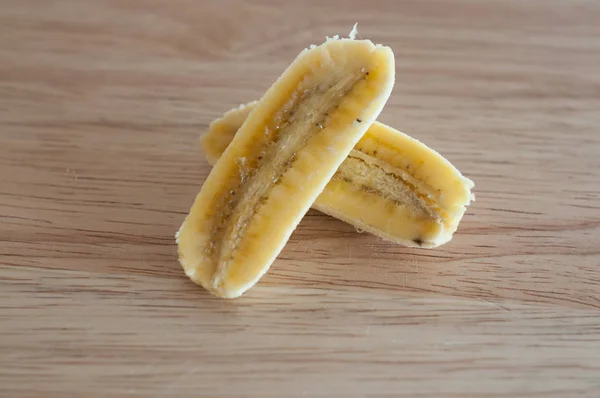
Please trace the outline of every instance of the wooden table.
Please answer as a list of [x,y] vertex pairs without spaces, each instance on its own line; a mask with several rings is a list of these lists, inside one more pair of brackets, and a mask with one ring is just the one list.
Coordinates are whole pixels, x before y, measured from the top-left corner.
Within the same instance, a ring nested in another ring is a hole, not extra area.
[[[599,397],[600,391],[600,3],[594,1],[399,1],[59,0],[0,0],[0,397],[212,396],[437,397]],[[396,54],[397,84],[380,120],[407,132],[441,152],[476,183],[477,201],[470,207],[453,242],[436,250],[411,249],[389,244],[311,209],[266,277],[242,299],[230,302],[215,298],[187,280],[177,262],[173,237],[210,168],[198,151],[197,138],[213,119],[232,107],[259,97],[301,49],[335,34],[346,34],[358,20],[360,35],[391,46]]]

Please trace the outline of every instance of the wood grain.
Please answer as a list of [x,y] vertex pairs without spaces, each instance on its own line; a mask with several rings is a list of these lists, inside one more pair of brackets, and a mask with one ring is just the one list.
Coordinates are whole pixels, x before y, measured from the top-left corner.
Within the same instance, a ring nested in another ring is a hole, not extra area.
[[[600,395],[600,29],[600,3],[593,1],[378,1],[98,0],[60,1],[0,0],[0,397],[213,396],[575,397]],[[177,263],[173,237],[210,168],[197,152],[196,139],[210,121],[229,108],[259,97],[301,49],[336,33],[345,34],[357,20],[361,34],[396,50],[397,85],[380,120],[408,133],[440,151],[476,183],[477,201],[471,206],[453,242],[437,250],[410,249],[389,244],[311,209],[267,276],[242,299],[230,302],[213,298],[186,279]]]

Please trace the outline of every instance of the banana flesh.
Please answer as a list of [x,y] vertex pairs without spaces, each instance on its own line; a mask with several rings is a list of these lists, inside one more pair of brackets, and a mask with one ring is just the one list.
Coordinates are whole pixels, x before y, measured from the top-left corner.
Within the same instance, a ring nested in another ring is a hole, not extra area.
[[327,41],[320,46],[304,50],[244,118],[243,122],[236,125],[235,134],[225,143],[221,137],[213,137],[221,148],[213,159],[215,163],[177,235],[179,260],[188,277],[214,294],[226,298],[237,297],[253,286],[268,269],[301,219],[355,145],[379,114],[390,94],[394,81],[394,57],[390,48],[375,45],[367,40],[340,39]]
[[[401,132],[378,122],[374,122],[341,165],[314,204],[314,208],[387,240],[413,247],[433,248],[450,241],[467,207],[474,198],[471,190],[475,184],[465,177],[447,160],[431,148]],[[256,105],[255,101],[229,111],[210,125],[209,130],[200,137],[200,146],[209,162],[213,165],[225,150],[248,115]]]

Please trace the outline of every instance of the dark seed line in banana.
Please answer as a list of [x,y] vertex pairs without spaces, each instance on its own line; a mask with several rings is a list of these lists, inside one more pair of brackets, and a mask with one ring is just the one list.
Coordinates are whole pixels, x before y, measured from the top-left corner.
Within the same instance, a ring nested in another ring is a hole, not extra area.
[[[332,74],[316,86],[310,80],[320,80],[315,76],[305,80],[293,98],[272,118],[273,122],[266,128],[264,141],[255,145],[264,148],[253,158],[245,158],[239,161],[240,176],[239,180],[223,199],[224,206],[220,216],[220,221],[213,229],[211,241],[209,245],[213,259],[220,268],[224,269],[232,258],[248,224],[259,208],[268,199],[270,192],[280,179],[293,165],[297,152],[303,148],[311,137],[326,128],[329,119],[339,105],[340,100],[363,78],[361,73],[339,77]],[[311,87],[303,90],[302,86]]]
[[358,151],[353,150],[342,164],[334,177],[340,178],[347,182],[361,187],[362,190],[369,193],[388,198],[393,201],[398,205],[406,206],[407,202],[411,204],[429,218],[437,220],[441,220],[440,210],[436,203],[425,195],[419,192],[416,187],[398,174],[385,170],[375,163],[374,159],[370,159],[370,156]]
[[[380,160],[376,155],[380,152],[376,149],[370,154],[362,149],[357,148],[350,153],[355,158],[360,158],[370,165],[377,167],[383,172],[395,177],[400,183],[411,191],[427,209],[433,213],[436,220],[444,220],[449,217],[448,213],[439,205],[436,199],[441,191],[432,187],[419,178],[417,171],[408,164],[404,167],[397,167],[387,162]],[[396,156],[401,156],[396,150],[392,149],[388,146],[379,143],[380,149],[385,148],[390,151]]]

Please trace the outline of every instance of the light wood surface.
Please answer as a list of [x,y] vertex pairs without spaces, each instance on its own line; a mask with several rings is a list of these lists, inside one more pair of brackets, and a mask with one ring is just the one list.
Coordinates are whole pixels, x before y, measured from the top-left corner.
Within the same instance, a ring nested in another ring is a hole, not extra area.
[[[600,2],[591,1],[397,1],[63,0],[0,0],[0,397],[212,396],[441,397],[599,397],[600,385]],[[476,183],[476,198],[452,243],[432,251],[394,246],[311,209],[270,271],[246,296],[233,302],[214,298],[187,280],[177,262],[173,237],[210,168],[197,150],[197,137],[210,121],[235,105],[259,98],[301,49],[335,34],[346,34],[357,20],[360,35],[391,46],[396,54],[397,84],[380,120],[412,135],[441,152]]]

